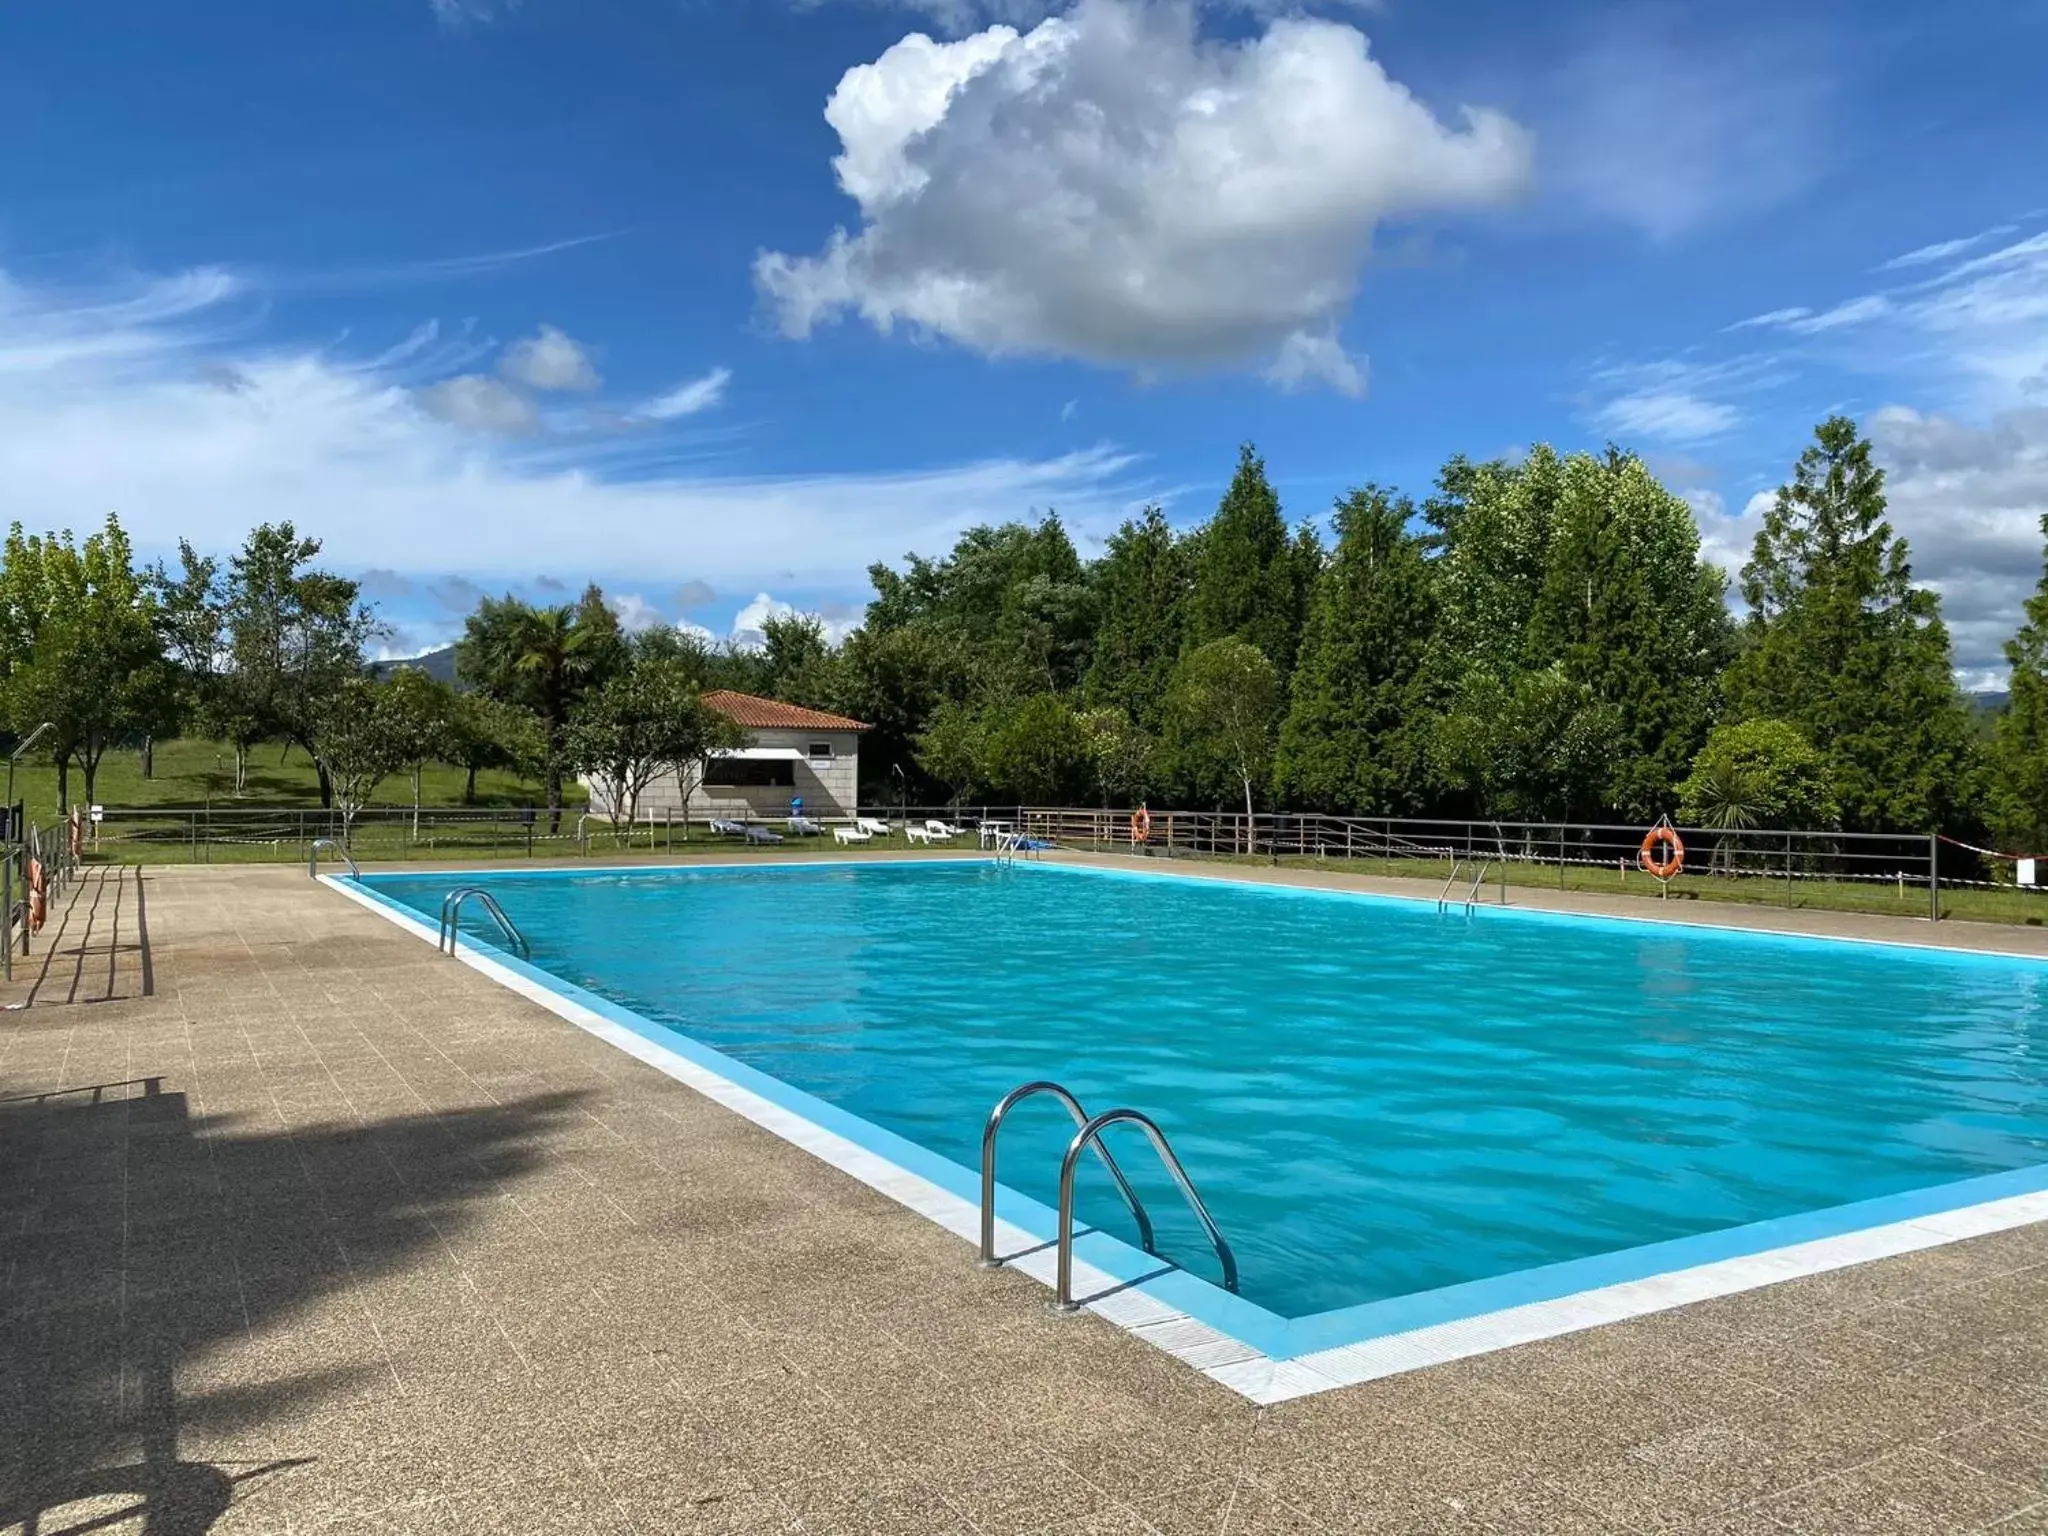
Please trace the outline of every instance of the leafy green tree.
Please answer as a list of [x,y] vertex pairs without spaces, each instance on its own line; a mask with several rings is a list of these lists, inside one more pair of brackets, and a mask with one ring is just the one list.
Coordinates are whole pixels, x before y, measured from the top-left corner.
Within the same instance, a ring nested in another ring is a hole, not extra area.
[[1136,805],[1145,795],[1157,747],[1156,739],[1116,707],[1099,707],[1078,712],[1077,719],[1103,805]]
[[408,769],[413,809],[412,827],[414,838],[418,837],[424,764],[431,759],[446,759],[452,756],[453,740],[454,692],[416,666],[399,666],[382,684],[381,705],[399,764]]
[[657,660],[629,666],[582,696],[571,718],[566,739],[566,761],[588,778],[615,831],[630,832],[647,787],[663,772],[694,767],[713,746],[728,743],[730,721],[704,704],[687,669],[673,661]]
[[1518,466],[1499,461],[1476,466],[1458,457],[1447,464],[1439,479],[1439,492],[1422,508],[1436,553],[1434,569],[1439,614],[1432,640],[1430,666],[1441,687],[1455,687],[1474,669],[1504,680],[1529,661],[1524,644],[1547,573],[1551,540],[1564,483],[1564,461],[1547,446],[1539,445]]
[[1155,731],[1160,727],[1173,670],[1185,648],[1186,606],[1192,575],[1188,552],[1157,506],[1148,506],[1139,518],[1125,522],[1110,538],[1092,573],[1099,613],[1092,658],[1082,689],[1092,705],[1116,710],[1138,725]]
[[545,755],[539,719],[529,711],[477,691],[453,691],[446,726],[446,752],[449,761],[465,770],[463,805],[475,805],[478,772],[496,767],[523,774],[539,774]]
[[1953,677],[1950,645],[1935,593],[1913,585],[1907,545],[1885,521],[1884,472],[1874,464],[1870,445],[1846,417],[1824,421],[1769,511],[1741,576],[1748,613],[1742,650],[1724,679],[1733,719],[1778,718],[1798,726],[1827,760],[1830,786],[1846,824],[1856,829],[1926,831],[1955,817],[1974,770],[1972,730]]
[[1046,692],[1033,695],[1008,710],[994,711],[984,730],[982,766],[984,775],[994,787],[1016,797],[1021,804],[1066,805],[1085,792],[1091,769],[1090,743],[1083,725],[1064,697]]
[[988,722],[980,710],[962,701],[948,699],[934,712],[927,727],[916,740],[918,766],[929,779],[948,788],[955,806],[991,782],[988,761]]
[[868,608],[865,628],[878,634],[915,626],[959,655],[976,692],[993,697],[1022,697],[1038,691],[1067,691],[1076,685],[1088,665],[1095,625],[1094,597],[1078,554],[1058,518],[1050,514],[1038,524],[970,528],[945,558],[934,561],[913,555],[901,574],[880,563],[869,569],[876,593]]
[[517,598],[485,599],[468,619],[455,653],[459,677],[495,699],[528,710],[540,721],[543,773],[550,832],[560,831],[563,777],[569,766],[567,735],[571,714],[586,692],[601,686],[624,670],[631,653],[614,617],[593,586],[575,606],[536,607]]
[[1195,761],[1206,763],[1211,773],[1228,779],[1242,793],[1247,819],[1254,814],[1254,795],[1265,781],[1271,765],[1274,731],[1282,702],[1278,669],[1261,648],[1247,641],[1225,637],[1192,650],[1178,668],[1171,693],[1171,714],[1181,739]]
[[1430,749],[1436,771],[1450,787],[1467,792],[1483,815],[1511,820],[1560,821],[1588,815],[1602,803],[1611,762],[1621,745],[1623,724],[1616,709],[1601,704],[1558,664],[1543,669],[1514,671],[1505,677],[1478,667],[1468,673],[1450,710],[1436,723]]
[[[1993,727],[1989,762],[1991,823],[1999,838],[2026,851],[2048,849],[2048,563],[2044,563],[2044,572],[2033,596],[2025,601],[2023,623],[2003,650],[2010,665],[2009,698]],[[2040,520],[2044,540],[2048,540],[2048,514]]]
[[1217,509],[1196,540],[1192,588],[1187,603],[1189,645],[1200,646],[1222,638],[1239,638],[1262,649],[1284,680],[1293,668],[1303,620],[1302,602],[1311,573],[1302,569],[1308,555],[1303,545],[1291,540],[1278,498],[1252,445],[1244,444],[1234,477]]
[[1430,716],[1425,665],[1435,616],[1431,577],[1422,541],[1407,530],[1414,506],[1380,487],[1370,485],[1339,502],[1334,515],[1336,546],[1315,587],[1275,764],[1275,787],[1287,802],[1318,810],[1370,814],[1413,814],[1423,807],[1430,785]]
[[313,567],[322,546],[318,539],[299,536],[292,522],[259,525],[228,564],[223,619],[233,677],[233,702],[226,718],[235,733],[238,784],[243,781],[247,745],[254,740],[279,737],[306,750],[316,763],[323,805],[333,805],[335,792],[315,739],[328,717],[327,700],[362,673],[364,647],[379,629],[372,612],[359,601],[358,583]]
[[1714,728],[1678,789],[1680,821],[1714,830],[1821,829],[1834,826],[1840,812],[1828,789],[1828,762],[1794,725],[1781,720],[1759,718]]
[[1719,676],[1734,653],[1733,630],[1725,608],[1725,583],[1719,571],[1701,560],[1697,525],[1687,504],[1659,484],[1639,458],[1611,450],[1602,458],[1576,453],[1562,462],[1540,588],[1529,617],[1523,648],[1524,665],[1557,665],[1618,720],[1619,732],[1602,797],[1606,807],[1644,821],[1668,811],[1677,782],[1706,737],[1719,706]]
[[835,671],[836,693],[826,706],[869,724],[860,749],[861,796],[868,802],[896,799],[896,774],[902,774],[901,792],[923,797],[934,780],[923,768],[918,742],[932,728],[936,714],[946,702],[963,700],[969,690],[967,663],[954,641],[918,623],[891,629],[861,628],[849,636],[840,650]]
[[811,613],[767,618],[762,627],[767,668],[766,696],[815,708],[828,708],[838,689],[836,654],[828,639],[822,619]]
[[59,769],[59,809],[69,806],[69,767],[75,761],[81,769],[87,802],[95,798],[98,767],[108,746],[161,727],[173,711],[176,677],[164,659],[148,587],[134,567],[131,547],[117,517],[110,515],[103,529],[77,545],[69,533],[25,536],[19,523],[10,530],[0,562],[0,633],[6,637],[5,701],[10,725],[23,735],[45,721],[51,722],[50,749]]
[[388,687],[358,675],[347,679],[308,702],[304,721],[313,742],[312,753],[333,806],[341,813],[343,846],[351,844],[355,820],[377,786],[386,776],[403,766],[405,745],[386,706]]

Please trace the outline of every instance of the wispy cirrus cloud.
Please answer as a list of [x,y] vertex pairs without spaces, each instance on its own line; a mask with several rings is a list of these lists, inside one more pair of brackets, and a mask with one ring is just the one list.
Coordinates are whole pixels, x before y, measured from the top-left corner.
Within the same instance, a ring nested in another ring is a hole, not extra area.
[[721,366],[659,395],[640,406],[636,414],[643,418],[658,421],[675,420],[697,415],[722,403],[732,376],[731,370]]
[[471,581],[529,580],[558,565],[565,529],[612,568],[660,582],[750,583],[798,566],[796,586],[857,587],[868,564],[910,548],[943,547],[968,525],[1056,503],[1082,527],[1107,524],[1153,487],[1133,457],[1107,445],[1050,459],[993,458],[898,472],[786,475],[708,474],[689,469],[687,424],[655,421],[636,431],[567,418],[540,435],[502,436],[451,420],[416,371],[440,334],[425,327],[393,346],[352,357],[319,347],[253,339],[234,318],[250,296],[247,281],[218,268],[81,288],[31,287],[0,274],[0,481],[13,487],[11,512],[35,527],[90,527],[115,508],[145,550],[168,551],[181,536],[208,550],[228,549],[281,508],[327,543],[326,557],[343,569],[381,568],[383,580],[458,572]]

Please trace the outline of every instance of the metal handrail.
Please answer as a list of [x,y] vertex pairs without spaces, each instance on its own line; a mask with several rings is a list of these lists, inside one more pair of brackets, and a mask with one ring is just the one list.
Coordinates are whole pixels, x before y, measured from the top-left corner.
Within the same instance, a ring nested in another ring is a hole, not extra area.
[[492,894],[483,886],[471,885],[451,890],[443,899],[437,947],[454,956],[459,935],[459,915],[462,904],[472,897],[478,899],[504,936],[524,960],[532,957],[529,943]]
[[1450,873],[1440,891],[1437,903],[1437,911],[1441,914],[1447,911],[1450,891],[1460,878],[1460,874],[1467,861],[1462,856],[1454,859]]
[[323,838],[314,840],[309,846],[308,869],[309,877],[316,877],[319,852],[323,847],[334,849],[346,863],[353,878],[361,879],[359,866],[339,839]]
[[[1087,1114],[1075,1096],[1058,1083],[1043,1080],[1026,1083],[1006,1094],[993,1108],[984,1126],[981,1154],[980,1266],[999,1268],[1003,1261],[994,1254],[997,1133],[1010,1111],[1023,1100],[1040,1093],[1054,1094],[1066,1108],[1078,1129],[1090,1123]],[[1148,1252],[1154,1251],[1155,1237],[1153,1226],[1136,1192],[1106,1147],[1098,1143],[1096,1150],[1139,1227],[1141,1246]]]
[[1212,1244],[1221,1265],[1224,1289],[1236,1293],[1239,1278],[1235,1255],[1160,1128],[1149,1117],[1134,1109],[1118,1108],[1096,1116],[1082,1126],[1064,1155],[1060,1177],[1056,1301],[1057,1310],[1073,1312],[1081,1306],[1072,1297],[1073,1214],[1074,1180],[1081,1153],[1111,1125],[1129,1122],[1144,1130],[1165,1167],[1177,1183]]
[[1491,861],[1482,861],[1467,893],[1464,903],[1465,912],[1469,915],[1477,901],[1478,893],[1491,867]]

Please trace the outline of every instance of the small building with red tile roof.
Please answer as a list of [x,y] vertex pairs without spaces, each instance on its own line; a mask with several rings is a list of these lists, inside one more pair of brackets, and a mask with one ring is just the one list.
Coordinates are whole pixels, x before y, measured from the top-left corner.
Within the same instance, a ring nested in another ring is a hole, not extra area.
[[[699,766],[686,796],[673,773],[663,773],[649,785],[640,802],[640,815],[653,821],[722,818],[760,822],[781,822],[800,804],[802,815],[819,821],[850,820],[857,811],[859,735],[870,727],[850,717],[728,690],[704,692],[701,700],[746,730],[745,745],[715,754]],[[601,790],[592,785],[592,810],[603,811]]]

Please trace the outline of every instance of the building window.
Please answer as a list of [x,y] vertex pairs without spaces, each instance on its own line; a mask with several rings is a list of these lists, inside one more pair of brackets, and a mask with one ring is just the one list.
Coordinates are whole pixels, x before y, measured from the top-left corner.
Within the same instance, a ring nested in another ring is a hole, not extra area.
[[809,759],[829,761],[834,757],[832,745],[828,742],[810,744],[808,751]]
[[706,764],[701,782],[704,787],[769,788],[788,788],[794,786],[793,763],[786,759],[759,760],[724,757],[710,759]]

